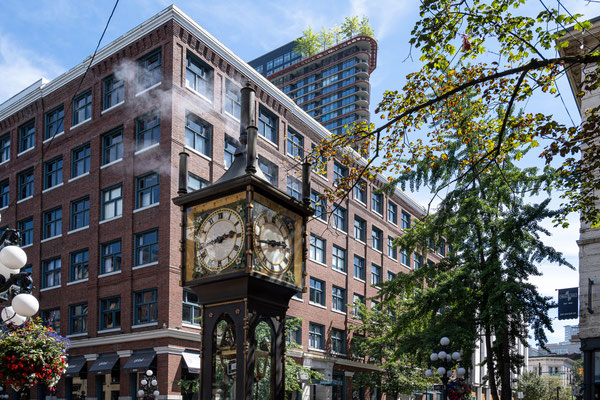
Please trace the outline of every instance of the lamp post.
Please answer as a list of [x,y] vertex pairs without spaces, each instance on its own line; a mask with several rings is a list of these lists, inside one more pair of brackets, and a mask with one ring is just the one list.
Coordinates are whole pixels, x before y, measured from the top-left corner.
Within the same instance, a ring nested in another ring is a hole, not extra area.
[[140,388],[137,393],[139,398],[146,399],[156,399],[161,394],[158,390],[158,383],[155,375],[152,370],[147,370],[144,377],[140,381]]
[[440,349],[437,353],[435,352],[430,355],[429,367],[424,374],[428,377],[431,377],[435,374],[439,375],[443,385],[442,396],[442,400],[447,400],[447,395],[448,383],[452,375],[452,371],[457,365],[456,373],[456,377],[460,379],[466,374],[466,369],[462,366],[461,359],[462,357],[460,352],[450,348],[450,340],[446,337],[442,337],[440,341]]
[[0,318],[3,324],[12,324],[19,326],[23,324],[27,318],[36,314],[39,308],[39,302],[31,293],[31,287],[32,283],[31,272],[21,272],[27,261],[27,257],[24,251],[20,248],[21,238],[19,231],[12,229],[7,229],[0,237],[0,246],[2,247],[0,251],[0,295],[6,299],[0,298],[0,305],[4,300],[10,302],[10,306],[5,306],[0,313]]

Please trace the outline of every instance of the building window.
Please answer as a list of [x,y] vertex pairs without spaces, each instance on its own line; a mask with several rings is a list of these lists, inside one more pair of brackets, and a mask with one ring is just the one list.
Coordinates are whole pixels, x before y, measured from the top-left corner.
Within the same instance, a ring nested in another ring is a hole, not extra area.
[[136,148],[138,151],[156,144],[160,142],[160,118],[158,112],[152,112],[137,118],[136,123]]
[[28,198],[33,196],[34,184],[34,169],[30,168],[18,174],[18,199],[20,200]]
[[234,159],[236,148],[236,140],[233,138],[227,135],[225,135],[224,150],[224,158],[225,168],[228,169],[232,164]]
[[83,228],[89,226],[89,197],[88,196],[71,202],[71,219],[70,223],[71,227],[70,229],[73,230]]
[[[292,330],[289,324],[290,323],[286,324],[286,343],[290,343],[301,344],[302,330],[301,324],[294,329]],[[294,319],[294,317],[286,316],[286,320],[289,321],[290,319]]]
[[343,330],[332,328],[331,335],[331,349],[333,353],[345,354],[345,333]]
[[290,128],[288,128],[287,139],[287,154],[295,158],[303,159],[303,154],[304,137]]
[[101,244],[100,265],[100,274],[105,274],[122,270],[121,269],[121,261],[122,257],[121,250],[121,239]]
[[310,259],[320,263],[325,264],[326,256],[325,258],[326,252],[325,250],[326,242],[324,239],[317,236],[311,233],[310,240]]
[[159,48],[137,60],[138,66],[138,79],[139,91],[149,88],[161,82],[161,49]]
[[344,208],[338,205],[334,204],[333,217],[333,227],[344,232],[347,232],[347,210]]
[[438,246],[438,254],[442,255],[440,256],[445,256],[446,252],[445,251],[446,244],[445,246],[445,241],[444,239],[440,239]]
[[278,167],[279,166],[260,156],[258,158],[258,164],[267,179],[273,186],[278,187]]
[[71,253],[70,258],[70,281],[72,282],[81,280],[88,279],[88,271],[89,253],[88,249],[81,250]]
[[359,316],[359,309],[357,306],[358,303],[364,305],[366,304],[364,296],[354,293],[353,298],[353,304],[355,305],[353,310],[353,314],[356,316]]
[[186,323],[199,326],[201,323],[201,309],[197,295],[193,291],[183,289],[182,321]]
[[123,132],[121,127],[103,135],[102,138],[102,165],[104,165],[121,160],[123,156]]
[[105,110],[110,108],[123,102],[124,100],[124,80],[117,80],[114,75],[112,75],[104,79],[103,84],[103,109]]
[[89,142],[83,145],[72,150],[71,175],[71,179],[84,174],[89,173],[90,169],[90,156],[91,152]]
[[333,244],[332,251],[332,268],[345,273],[346,271],[346,250]]
[[92,118],[92,91],[91,89],[75,97],[73,101],[73,126],[84,122]]
[[371,284],[374,285],[380,285],[382,281],[383,277],[382,272],[382,267],[379,266],[375,264],[372,264],[371,271]]
[[29,245],[33,243],[33,217],[30,217],[17,222],[17,228],[21,234],[22,245],[25,246]]
[[31,120],[23,125],[19,128],[19,153],[23,152],[35,146],[35,121]]
[[60,257],[55,259],[46,260],[42,262],[42,289],[47,288],[56,287],[61,285],[61,261]]
[[226,80],[225,87],[225,104],[224,106],[225,112],[238,119],[240,119],[241,115],[241,94],[240,87],[235,84],[230,80]]
[[62,157],[58,157],[44,163],[44,189],[48,189],[63,183],[63,175],[62,171],[63,164]]
[[348,168],[342,165],[338,162],[334,162],[334,171],[333,169],[334,177],[334,181],[343,179],[348,176]]
[[365,270],[365,259],[359,256],[355,255],[354,258],[354,277],[363,281],[365,280],[366,271]]
[[393,273],[389,271],[388,270],[387,276],[387,280],[389,281],[395,279],[397,276],[397,274]]
[[363,219],[357,216],[355,216],[354,225],[354,238],[364,243],[366,242],[366,221]]
[[102,299],[100,301],[100,314],[99,329],[101,330],[116,329],[120,328],[121,324],[120,318],[121,314],[120,310],[121,302],[120,296],[110,298]]
[[3,163],[10,160],[10,133],[8,133],[0,137],[0,163]]
[[209,157],[211,156],[211,134],[212,130],[209,124],[193,114],[187,114],[186,119],[185,134],[186,146],[187,146]]
[[153,263],[158,261],[158,229],[154,229],[149,231],[137,234],[135,238],[135,261],[134,265],[137,266]]
[[41,311],[41,315],[42,323],[47,326],[53,329],[55,332],[60,333],[60,308],[55,308],[57,309],[43,310]]
[[410,267],[410,257],[406,249],[401,249],[401,253],[400,251],[401,257],[401,264],[406,265],[404,266]]
[[258,133],[270,141],[276,144],[278,143],[277,126],[278,121],[276,116],[272,113],[260,105],[259,112]]
[[383,248],[383,231],[378,228],[373,226],[372,229],[372,248],[382,252]]
[[356,183],[356,184],[354,188],[354,198],[358,201],[364,204],[366,204],[367,197],[366,182],[362,180],[361,180]]
[[423,259],[422,255],[415,253],[414,254],[414,270],[416,270],[420,269],[423,265]]
[[388,236],[388,244],[387,242],[388,248],[388,257],[390,257],[392,259],[397,260],[397,249],[394,245],[394,239],[390,236]]
[[212,99],[212,69],[210,68],[203,62],[188,52],[187,58],[186,73],[186,86],[191,89],[199,93],[209,99]]
[[297,179],[293,177],[289,176],[287,178],[287,184],[286,188],[287,190],[287,194],[298,200],[301,200],[302,195],[302,191],[301,182]]
[[373,211],[381,215],[383,215],[383,195],[380,193],[372,193],[372,196],[371,207]]
[[325,282],[321,280],[310,277],[310,295],[309,299],[311,303],[319,304],[325,306]]
[[4,208],[8,206],[10,202],[10,193],[9,180],[7,179],[1,182],[0,183],[0,209]]
[[321,350],[324,350],[324,338],[325,328],[323,325],[311,322],[309,324],[309,348]]
[[42,239],[46,239],[58,236],[62,234],[62,211],[61,206],[53,209],[43,212],[43,235]]
[[198,190],[208,185],[208,181],[205,180],[191,173],[188,173],[187,188],[188,192]]
[[411,228],[411,218],[410,214],[404,211],[402,211],[401,216],[401,228],[405,230]]
[[157,320],[157,309],[158,305],[157,298],[157,288],[136,292],[134,294],[134,325],[156,322]]
[[332,309],[337,311],[346,312],[346,290],[340,287],[332,286]]
[[102,190],[102,220],[106,220],[118,217],[122,215],[122,185],[118,185]]
[[326,198],[321,198],[321,194],[315,190],[311,190],[311,206],[315,211],[314,217],[321,220],[325,221],[326,215]]
[[397,226],[397,221],[398,211],[397,206],[394,202],[388,201],[388,221],[393,224]]
[[159,203],[159,177],[158,173],[152,172],[136,178],[136,209],[147,207],[151,205]]
[[65,106],[61,105],[46,113],[45,124],[44,140],[47,140],[63,132],[64,132],[64,107]]
[[69,312],[69,334],[78,334],[87,332],[87,320],[88,308],[87,303],[80,303],[82,304],[71,305]]

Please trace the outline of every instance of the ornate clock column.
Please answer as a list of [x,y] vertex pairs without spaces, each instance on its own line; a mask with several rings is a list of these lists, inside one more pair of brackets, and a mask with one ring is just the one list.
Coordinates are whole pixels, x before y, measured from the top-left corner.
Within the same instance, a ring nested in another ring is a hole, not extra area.
[[[303,290],[306,252],[306,220],[312,213],[309,199],[300,202],[270,184],[256,165],[256,138],[254,90],[248,85],[242,89],[242,115],[240,139],[233,163],[223,177],[214,184],[191,193],[186,192],[186,153],[181,155],[179,196],[172,201],[184,211],[183,241],[184,245],[182,283],[196,293],[202,306],[202,331],[200,399],[284,399],[284,386],[285,317],[290,297]],[[309,167],[303,169],[304,191],[309,194]]]

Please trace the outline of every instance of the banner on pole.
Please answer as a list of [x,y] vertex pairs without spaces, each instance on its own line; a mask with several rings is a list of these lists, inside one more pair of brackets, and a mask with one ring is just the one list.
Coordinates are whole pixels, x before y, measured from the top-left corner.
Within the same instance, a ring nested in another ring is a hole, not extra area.
[[559,289],[558,292],[558,320],[576,319],[578,316],[578,289],[576,286],[575,288]]

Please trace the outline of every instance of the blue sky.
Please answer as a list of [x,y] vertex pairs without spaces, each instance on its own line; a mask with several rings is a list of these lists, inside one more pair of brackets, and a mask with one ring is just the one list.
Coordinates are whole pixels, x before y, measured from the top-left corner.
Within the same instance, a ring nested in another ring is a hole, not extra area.
[[[418,17],[418,2],[413,0],[357,0],[341,1],[291,0],[269,1],[262,0],[186,1],[174,3],[244,60],[248,61],[299,36],[309,24],[316,30],[340,24],[347,15],[367,15],[375,31],[379,46],[377,68],[371,76],[371,111],[375,108],[385,90],[400,90],[407,74],[420,68],[418,52],[411,53],[408,41],[413,26]],[[110,0],[85,1],[77,0],[3,0],[0,10],[0,102],[4,101],[41,77],[51,79],[79,63],[93,52],[114,3]],[[121,0],[101,45],[110,42],[168,6],[172,2],[157,0]],[[555,289],[578,286],[578,272],[549,265],[543,265],[544,276],[532,279],[538,286],[543,294],[556,297]],[[551,228],[553,235],[546,240],[565,254],[571,263],[577,267],[578,249],[576,243],[579,225],[577,215],[572,215],[570,229]],[[537,95],[527,105],[527,111],[551,110],[558,119],[566,123],[570,120],[560,99]],[[579,0],[570,0],[568,6],[571,13],[583,13],[588,19],[600,15],[600,4]],[[575,123],[581,122],[567,82],[563,80],[559,85],[565,103]],[[552,342],[563,341],[563,324],[577,324],[576,320],[555,322],[555,333],[549,335]],[[530,0],[524,12],[535,16],[541,7],[541,2]],[[414,198],[422,202],[429,202],[428,192],[412,193]],[[530,157],[525,163],[540,164],[539,160]]]

